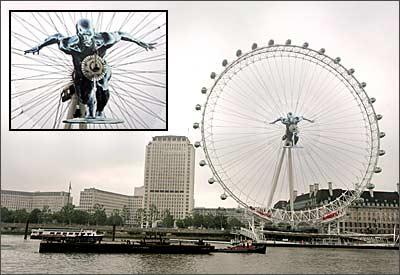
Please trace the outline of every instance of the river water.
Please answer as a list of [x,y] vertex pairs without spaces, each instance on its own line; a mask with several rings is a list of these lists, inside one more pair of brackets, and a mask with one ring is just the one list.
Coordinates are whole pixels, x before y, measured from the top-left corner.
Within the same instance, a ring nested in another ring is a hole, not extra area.
[[399,251],[391,250],[328,249],[271,247],[267,249],[267,254],[232,254],[218,253],[207,255],[173,255],[151,254],[80,254],[76,253],[64,254],[39,253],[39,240],[23,240],[23,236],[9,235],[1,235],[1,274],[31,273],[42,274],[144,274],[148,273],[155,274],[226,274],[239,273],[254,274],[260,273],[267,274],[289,273],[300,274],[399,274]]

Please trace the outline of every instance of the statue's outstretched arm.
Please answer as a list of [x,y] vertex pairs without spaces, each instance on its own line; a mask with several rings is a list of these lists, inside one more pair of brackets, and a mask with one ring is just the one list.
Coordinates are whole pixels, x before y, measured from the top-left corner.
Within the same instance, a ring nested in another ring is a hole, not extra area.
[[270,123],[271,124],[275,124],[277,122],[282,120],[284,118],[281,117]]
[[46,38],[44,42],[28,50],[26,50],[25,49],[24,54],[30,53],[35,54],[35,53],[39,54],[40,49],[47,46],[58,43],[63,37],[61,34],[57,33],[58,34],[55,34]]
[[311,123],[312,123],[316,122],[314,120],[310,120],[304,117],[301,117],[302,119],[307,121]]
[[129,34],[124,32],[118,32],[116,33],[120,36],[121,40],[132,42],[145,49],[147,50],[151,49],[149,50],[155,49],[155,45],[158,43],[146,43],[142,41],[138,40],[134,38]]

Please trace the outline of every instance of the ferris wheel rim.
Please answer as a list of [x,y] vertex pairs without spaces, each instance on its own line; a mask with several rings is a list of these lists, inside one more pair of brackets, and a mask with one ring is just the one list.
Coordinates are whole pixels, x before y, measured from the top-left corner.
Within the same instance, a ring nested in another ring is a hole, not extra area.
[[[297,221],[301,222],[305,220],[312,221],[320,220],[324,214],[334,211],[341,212],[352,203],[359,198],[366,186],[371,180],[378,162],[380,149],[380,134],[377,116],[369,96],[363,88],[362,85],[352,73],[347,69],[338,61],[325,54],[315,50],[299,46],[278,44],[276,45],[269,45],[254,49],[240,56],[227,66],[215,79],[207,95],[207,98],[202,111],[201,126],[201,134],[202,146],[206,160],[212,171],[212,173],[216,180],[229,195],[240,205],[246,208],[251,212],[256,215],[267,220],[282,221],[278,217],[286,214],[290,211],[272,208],[268,209],[269,216],[265,216],[238,197],[232,191],[221,178],[215,168],[209,152],[207,139],[205,135],[205,120],[207,108],[209,105],[210,98],[220,80],[233,68],[238,64],[247,58],[261,54],[272,49],[276,49],[275,52],[282,52],[293,53],[295,49],[298,50],[297,54],[302,54],[311,58],[314,58],[332,69],[335,73],[331,72],[337,78],[342,77],[352,89],[348,88],[354,97],[356,95],[362,104],[362,114],[367,116],[371,143],[370,149],[371,153],[368,160],[368,165],[363,175],[362,182],[358,188],[349,193],[348,190],[344,192],[334,200],[324,205],[308,210],[295,210],[296,215],[301,215],[305,212],[309,213],[309,217],[297,217]],[[315,56],[307,55],[310,51]],[[320,55],[321,59],[314,57]],[[347,78],[343,75],[347,72]],[[285,51],[283,49],[292,49]]]

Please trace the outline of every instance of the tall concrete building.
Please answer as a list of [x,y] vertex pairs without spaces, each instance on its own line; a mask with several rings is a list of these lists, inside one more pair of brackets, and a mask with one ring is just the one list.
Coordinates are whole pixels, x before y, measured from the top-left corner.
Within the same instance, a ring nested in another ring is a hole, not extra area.
[[26,209],[28,212],[36,208],[39,209],[43,209],[46,205],[53,212],[60,211],[68,202],[72,203],[73,199],[68,192],[30,192],[7,190],[1,190],[1,206],[7,208],[11,210]]
[[194,171],[195,151],[193,146],[187,137],[183,136],[155,136],[152,140],[146,147],[145,163],[144,184],[145,187],[143,204],[148,216],[153,205],[156,207],[161,217],[165,210],[168,209],[175,219],[180,219],[184,218],[190,214],[194,206]]
[[105,210],[106,216],[110,216],[115,209],[121,210],[125,207],[129,208],[129,201],[131,196],[105,191],[94,188],[88,188],[80,192],[80,200],[79,209],[89,212],[93,210],[96,204],[103,206]]

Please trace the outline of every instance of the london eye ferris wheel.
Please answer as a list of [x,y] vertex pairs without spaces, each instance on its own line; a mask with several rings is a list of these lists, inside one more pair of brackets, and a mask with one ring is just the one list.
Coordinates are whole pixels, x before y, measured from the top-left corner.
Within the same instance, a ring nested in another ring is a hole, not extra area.
[[[195,142],[195,147],[202,147],[205,157],[199,164],[210,168],[213,175],[208,181],[210,184],[219,183],[224,191],[220,199],[230,197],[259,218],[276,222],[286,222],[292,224],[326,222],[342,216],[347,206],[359,198],[363,190],[368,186],[374,173],[379,173],[382,169],[377,166],[379,157],[386,153],[380,149],[380,139],[386,135],[379,128],[378,122],[383,116],[376,113],[373,106],[375,98],[368,96],[365,90],[366,83],[358,81],[354,75],[355,69],[343,67],[340,57],[332,58],[327,55],[324,48],[317,50],[310,49],[307,42],[298,47],[289,40],[282,44],[276,44],[271,39],[267,45],[260,47],[255,43],[247,54],[237,49],[236,57],[232,62],[222,61],[223,70],[219,74],[212,72],[210,76],[212,82],[209,89],[203,87],[200,92],[206,96],[205,103],[196,105],[195,109],[202,113],[201,122],[194,122],[193,127],[201,130],[201,141]],[[295,205],[296,198],[309,192],[310,186],[343,190],[336,197],[332,196],[316,205]]]

